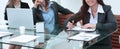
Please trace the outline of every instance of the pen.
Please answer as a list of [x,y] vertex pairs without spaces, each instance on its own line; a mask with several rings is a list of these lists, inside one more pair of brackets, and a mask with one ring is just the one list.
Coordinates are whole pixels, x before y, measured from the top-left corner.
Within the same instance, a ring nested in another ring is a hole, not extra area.
[[71,39],[68,39],[68,43],[69,43]]

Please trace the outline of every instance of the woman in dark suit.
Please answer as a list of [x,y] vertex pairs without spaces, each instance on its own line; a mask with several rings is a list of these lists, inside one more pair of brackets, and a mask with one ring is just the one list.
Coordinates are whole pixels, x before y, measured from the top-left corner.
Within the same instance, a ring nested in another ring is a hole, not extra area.
[[7,13],[7,8],[29,8],[28,4],[23,2],[20,1],[22,0],[9,0],[7,5],[5,9],[5,14],[4,12],[5,16],[4,19],[7,20],[8,20],[7,15],[6,11]]
[[[111,10],[111,7],[109,5],[105,5],[103,2],[103,0],[83,0],[83,4],[79,12],[77,13],[72,17],[68,19],[67,26],[70,30],[71,29],[75,26],[73,25],[79,21],[82,21],[82,28],[90,28],[88,27],[93,28],[94,28],[99,31],[105,31],[111,33],[117,29],[117,23],[115,18]],[[111,36],[109,36],[107,37],[94,45],[86,49],[112,49],[111,38]]]
[[45,23],[45,29],[49,32],[47,33],[55,34],[59,34],[57,33],[56,33],[55,29],[60,28],[58,24],[59,24],[59,23],[58,19],[59,21],[58,14],[58,13],[67,14],[72,14],[74,13],[69,10],[61,6],[55,2],[47,0],[33,0],[34,5],[33,9],[34,23],[34,24],[38,22],[44,21]]
[[[23,2],[20,1],[22,0],[9,0],[7,5],[5,9],[5,13],[4,13],[5,15],[4,19],[7,20],[8,20],[7,13],[7,8],[29,8],[28,4]],[[21,49],[21,46],[10,45],[9,48],[10,49]]]

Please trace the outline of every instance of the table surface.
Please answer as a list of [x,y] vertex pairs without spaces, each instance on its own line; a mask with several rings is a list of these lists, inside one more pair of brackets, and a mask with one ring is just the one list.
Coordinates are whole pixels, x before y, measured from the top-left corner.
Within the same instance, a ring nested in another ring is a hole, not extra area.
[[[52,47],[53,46],[55,48],[54,46],[58,45],[62,45],[61,43],[65,42],[63,45],[64,46],[65,43],[69,44],[70,45],[70,44],[66,42],[71,42],[70,41],[72,42],[70,43],[74,44],[76,43],[71,41],[74,41],[76,40],[70,40],[69,41],[68,37],[73,36],[81,32],[84,32],[82,31],[69,31],[71,30],[67,31],[64,31],[64,28],[63,31],[59,31],[61,32],[57,35],[51,34],[47,34],[43,32],[36,32],[33,30],[25,30],[25,35],[31,35],[35,36],[39,36],[41,37],[33,41],[26,43],[18,43],[14,42],[14,43],[9,41],[10,38],[13,38],[20,35],[19,30],[20,29],[10,29],[9,27],[9,30],[6,26],[7,29],[3,28],[5,29],[0,29],[0,31],[10,32],[14,34],[13,35],[8,37],[3,37],[0,39],[7,39],[5,40],[0,40],[0,43],[7,44],[11,44],[25,47],[32,48],[39,48],[46,49],[51,46]],[[83,49],[85,49],[93,45],[98,42],[111,35],[113,33],[111,33],[104,31],[96,31],[97,34],[100,34],[100,36],[95,39],[94,38],[95,42],[88,44],[84,43]],[[92,32],[86,32],[89,33],[94,33]],[[81,41],[77,41],[78,43]],[[70,47],[72,46],[69,46],[69,48]],[[39,43],[39,47],[38,45]],[[73,45],[72,47],[74,47]],[[53,44],[50,44],[51,43]],[[58,44],[55,44],[56,43]]]

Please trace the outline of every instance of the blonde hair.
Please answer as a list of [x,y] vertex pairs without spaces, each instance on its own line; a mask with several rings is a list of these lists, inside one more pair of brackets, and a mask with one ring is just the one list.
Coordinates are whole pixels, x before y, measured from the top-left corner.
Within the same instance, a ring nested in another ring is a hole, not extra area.
[[13,8],[15,3],[15,0],[9,0],[8,3],[8,7]]

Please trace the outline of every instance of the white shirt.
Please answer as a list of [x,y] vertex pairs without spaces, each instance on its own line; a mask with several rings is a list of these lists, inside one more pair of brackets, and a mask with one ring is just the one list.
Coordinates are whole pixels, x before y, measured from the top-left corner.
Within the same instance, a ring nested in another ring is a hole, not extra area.
[[104,11],[102,5],[98,4],[98,8],[96,13],[94,17],[93,18],[91,7],[88,9],[88,11],[90,14],[90,19],[89,23],[92,24],[97,24],[98,22],[98,13],[104,13]]

